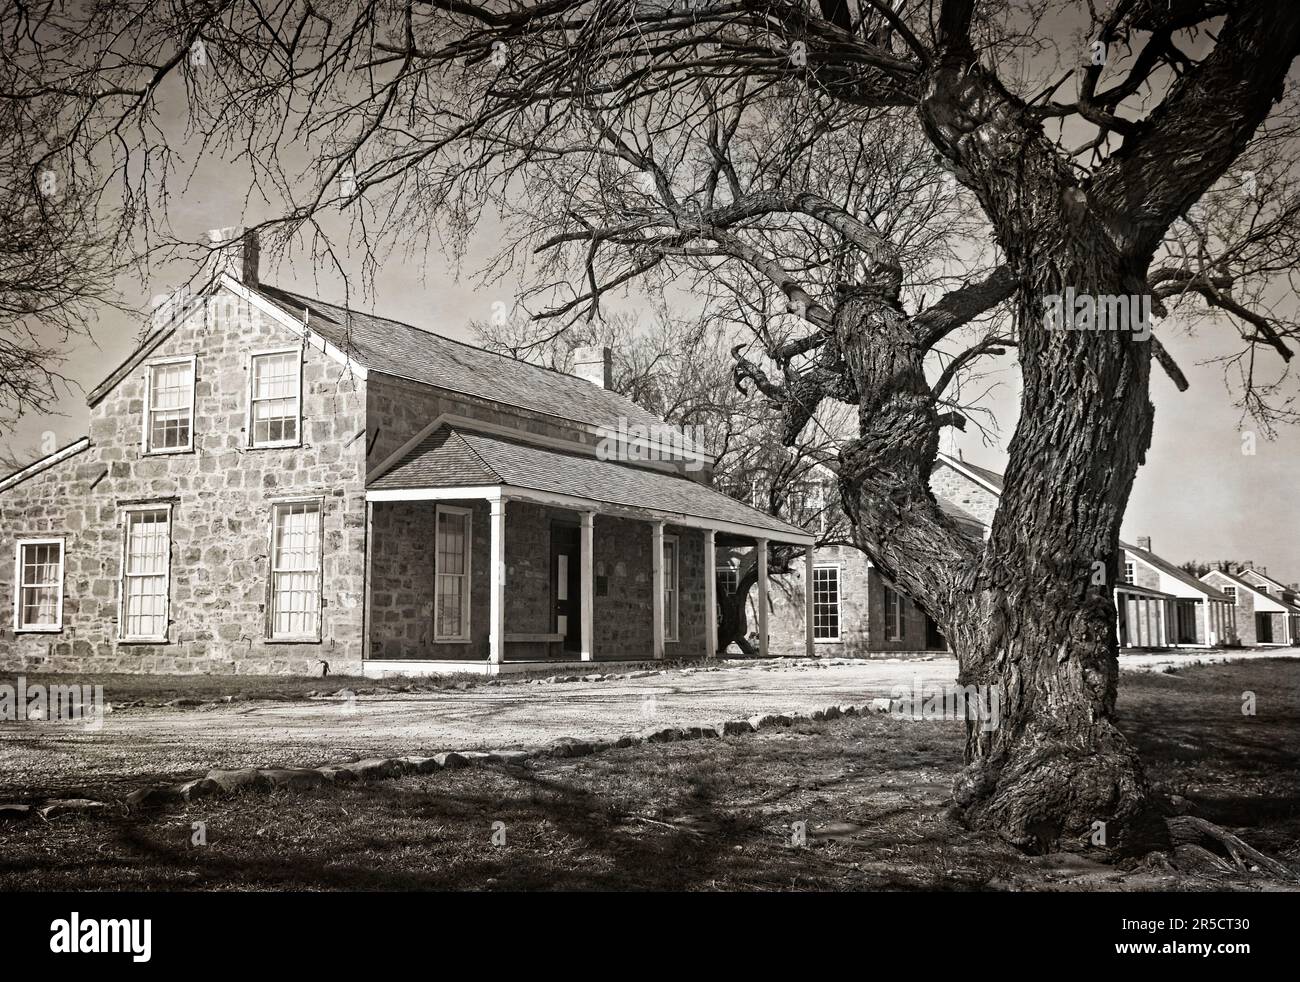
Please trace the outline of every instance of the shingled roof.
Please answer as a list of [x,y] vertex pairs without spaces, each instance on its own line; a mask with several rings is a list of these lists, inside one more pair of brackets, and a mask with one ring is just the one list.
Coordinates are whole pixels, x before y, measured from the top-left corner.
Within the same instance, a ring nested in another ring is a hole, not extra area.
[[1127,552],[1131,553],[1149,565],[1215,600],[1230,602],[1230,598],[1217,589],[1191,575],[1184,570],[1151,552],[1131,545],[1121,540],[1120,544]]
[[466,429],[441,426],[408,451],[386,471],[369,482],[367,490],[395,490],[503,485],[578,497],[597,502],[737,524],[807,540],[809,533],[694,481],[668,473],[544,448]]
[[667,425],[626,397],[579,378],[496,353],[394,320],[339,306],[266,285],[258,285],[256,292],[299,320],[309,310],[308,326],[365,368],[468,395],[580,423],[617,428],[621,420],[630,425]]

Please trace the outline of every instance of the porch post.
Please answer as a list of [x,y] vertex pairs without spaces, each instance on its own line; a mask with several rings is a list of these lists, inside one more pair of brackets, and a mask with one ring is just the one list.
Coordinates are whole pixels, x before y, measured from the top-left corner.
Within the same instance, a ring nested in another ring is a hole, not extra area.
[[581,512],[580,569],[581,580],[580,593],[581,623],[581,661],[591,661],[594,657],[594,512]]
[[705,653],[707,659],[716,659],[718,630],[716,594],[716,535],[714,530],[708,528],[704,533],[704,559]]
[[366,500],[364,542],[363,597],[363,619],[362,660],[369,659],[371,652],[371,643],[372,619],[371,598],[373,591],[373,564],[374,502]]
[[502,497],[490,499],[490,586],[489,661],[494,664],[501,664],[504,659],[504,647],[505,581],[506,577],[505,560],[505,533],[506,499]]
[[663,558],[664,536],[664,523],[660,521],[652,522],[652,577],[653,599],[652,603],[653,623],[653,659],[663,660],[665,650],[664,641],[664,592],[665,588]]
[[814,631],[814,548],[808,544],[805,555],[805,655],[809,658],[814,657],[815,650]]
[[756,539],[756,546],[758,570],[758,577],[757,581],[758,593],[757,597],[759,630],[759,657],[767,657],[768,653],[768,540],[764,538]]

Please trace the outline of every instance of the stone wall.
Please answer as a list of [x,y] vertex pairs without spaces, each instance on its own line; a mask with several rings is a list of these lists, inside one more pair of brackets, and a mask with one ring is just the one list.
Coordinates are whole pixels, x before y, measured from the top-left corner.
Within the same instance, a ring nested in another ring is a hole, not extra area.
[[981,522],[987,527],[991,526],[997,507],[998,497],[965,475],[958,472],[946,463],[940,462],[931,474],[930,485],[934,494],[956,504]]
[[[817,549],[814,556],[815,566],[837,566],[840,571],[840,641],[814,640],[814,654],[820,657],[886,657],[926,650],[925,613],[915,602],[903,595],[903,637],[899,640],[885,640],[883,579],[860,550],[847,546],[830,546]],[[804,564],[801,557],[790,572],[769,575],[769,651],[773,655],[800,656],[805,653],[805,587]],[[751,640],[757,641],[757,591],[754,587],[747,598],[747,617]]]
[[[319,673],[322,659],[337,673],[360,670],[364,520],[364,384],[319,350],[303,352],[303,444],[288,449],[247,449],[244,429],[248,398],[248,358],[251,351],[291,344],[297,339],[286,327],[223,292],[221,300],[190,317],[90,411],[90,449],[0,493],[0,603],[6,611],[0,638],[0,667],[6,669],[105,672]],[[276,498],[319,495],[323,500],[322,642],[284,643],[266,639],[271,509]],[[173,504],[168,644],[120,643],[117,626],[123,541],[122,505],[157,501]],[[145,456],[141,444],[146,364],[164,357],[197,355],[194,450]],[[58,634],[13,632],[15,539],[39,535],[66,535],[63,628]]]

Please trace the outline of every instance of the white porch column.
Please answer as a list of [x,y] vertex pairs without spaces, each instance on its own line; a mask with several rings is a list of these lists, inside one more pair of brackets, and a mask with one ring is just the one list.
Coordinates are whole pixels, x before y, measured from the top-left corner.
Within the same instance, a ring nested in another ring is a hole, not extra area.
[[662,660],[664,656],[664,623],[665,619],[664,598],[665,583],[663,558],[664,536],[664,522],[652,522],[652,530],[653,642],[653,659]]
[[710,529],[704,531],[705,649],[706,659],[716,659],[718,630],[716,588],[716,535],[714,530]]
[[806,548],[805,559],[805,651],[806,657],[813,658],[815,653],[814,624],[814,548],[810,545]]
[[582,512],[580,518],[580,567],[581,661],[592,661],[594,657],[594,512]]
[[506,568],[505,563],[505,532],[506,498],[490,499],[490,583],[489,662],[496,664],[502,663],[504,659],[505,633],[504,629]]
[[756,539],[756,546],[758,573],[757,585],[758,593],[757,597],[759,641],[759,657],[767,657],[768,653],[768,539]]

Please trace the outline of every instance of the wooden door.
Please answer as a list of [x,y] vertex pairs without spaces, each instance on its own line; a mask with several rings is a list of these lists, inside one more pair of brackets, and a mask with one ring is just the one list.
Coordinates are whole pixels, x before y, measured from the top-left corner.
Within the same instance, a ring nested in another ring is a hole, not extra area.
[[552,609],[552,632],[564,636],[563,647],[566,652],[581,652],[581,583],[580,536],[578,526],[556,523],[551,527],[551,557],[550,562]]

